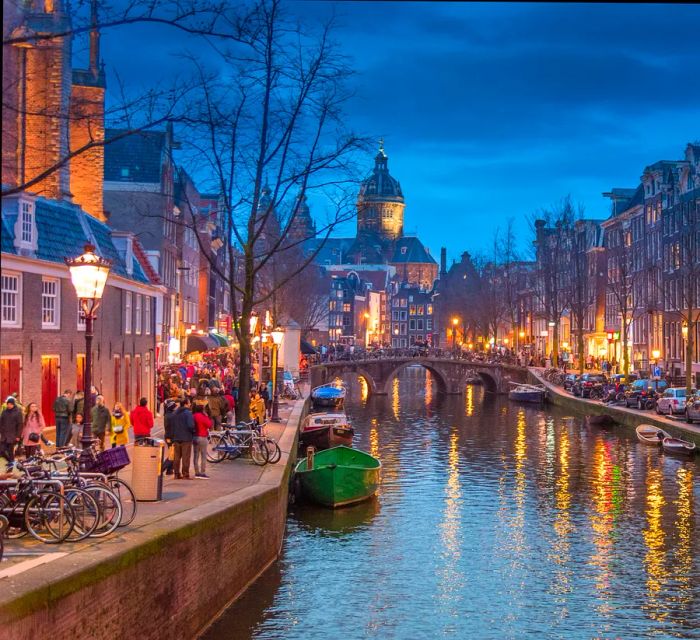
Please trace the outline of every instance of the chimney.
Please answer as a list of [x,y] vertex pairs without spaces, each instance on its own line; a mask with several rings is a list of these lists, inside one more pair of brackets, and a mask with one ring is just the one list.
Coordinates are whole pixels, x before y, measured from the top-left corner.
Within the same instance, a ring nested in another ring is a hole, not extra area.
[[442,246],[440,257],[440,276],[441,280],[447,274],[446,265],[446,248]]

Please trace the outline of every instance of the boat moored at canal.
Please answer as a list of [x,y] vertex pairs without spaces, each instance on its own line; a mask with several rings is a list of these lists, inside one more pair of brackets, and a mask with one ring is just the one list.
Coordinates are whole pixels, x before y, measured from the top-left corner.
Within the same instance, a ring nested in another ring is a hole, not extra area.
[[510,400],[521,402],[536,403],[544,403],[546,396],[546,391],[544,387],[535,385],[525,384],[518,384],[508,394]]
[[303,496],[309,500],[323,506],[335,508],[353,504],[369,499],[376,493],[380,482],[381,462],[368,453],[344,446],[338,446],[316,453],[312,452],[299,462],[294,470]]

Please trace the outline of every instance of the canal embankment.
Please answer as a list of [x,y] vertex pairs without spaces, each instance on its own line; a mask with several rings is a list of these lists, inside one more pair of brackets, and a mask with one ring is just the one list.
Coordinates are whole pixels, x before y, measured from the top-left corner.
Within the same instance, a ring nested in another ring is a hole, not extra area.
[[540,371],[530,368],[529,373],[531,383],[543,385],[548,389],[548,401],[557,406],[588,415],[609,415],[619,424],[634,430],[639,424],[650,424],[665,430],[674,436],[693,441],[700,446],[700,425],[685,423],[682,417],[677,416],[672,418],[660,415],[652,410],[641,410],[608,404],[577,397],[568,393],[561,387],[555,385],[543,379]]
[[[278,558],[284,537],[287,512],[289,481],[296,455],[298,426],[306,410],[304,401],[296,401],[282,413],[283,422],[274,429],[283,455],[277,464],[258,468],[243,459],[209,466],[210,481],[168,479],[163,502],[139,504],[139,514],[133,524],[104,540],[54,546],[37,543],[24,554],[31,558],[0,571],[0,638],[38,638],[50,636],[54,640],[88,638],[93,640],[135,637],[152,638],[193,638],[199,635],[221,611],[238,598]],[[6,552],[12,553],[13,543],[6,545]]]

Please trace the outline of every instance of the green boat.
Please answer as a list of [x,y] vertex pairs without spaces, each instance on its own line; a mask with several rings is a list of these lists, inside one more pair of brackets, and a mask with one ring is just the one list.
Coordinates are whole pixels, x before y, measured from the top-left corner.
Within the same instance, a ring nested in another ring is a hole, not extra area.
[[369,454],[359,450],[344,446],[338,446],[309,455],[297,464],[295,471],[304,496],[308,499],[319,504],[333,508],[353,504],[369,498],[376,493],[380,480],[381,462]]

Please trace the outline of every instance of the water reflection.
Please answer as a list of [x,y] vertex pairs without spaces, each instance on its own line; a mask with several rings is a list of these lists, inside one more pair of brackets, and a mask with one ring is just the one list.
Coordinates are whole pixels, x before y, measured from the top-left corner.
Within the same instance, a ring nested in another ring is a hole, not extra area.
[[700,594],[700,542],[698,532],[698,462],[675,460],[635,441],[633,432],[596,430],[554,408],[523,407],[484,393],[483,387],[468,387],[464,398],[435,393],[431,377],[420,369],[410,368],[393,381],[389,397],[370,396],[365,404],[358,384],[347,407],[356,428],[356,445],[383,460],[383,479],[380,498],[352,512],[307,509],[291,512],[283,556],[278,564],[280,580],[254,587],[252,599],[232,607],[206,638],[212,640],[340,638],[354,640],[549,638],[588,640],[592,638],[697,638]]

